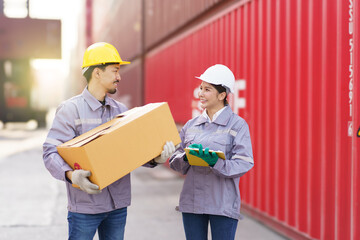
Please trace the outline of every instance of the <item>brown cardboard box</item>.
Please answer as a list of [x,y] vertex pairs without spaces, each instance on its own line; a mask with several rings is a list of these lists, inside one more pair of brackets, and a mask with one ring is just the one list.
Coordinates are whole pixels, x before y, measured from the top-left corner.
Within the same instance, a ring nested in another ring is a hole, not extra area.
[[177,146],[181,141],[168,105],[165,101],[164,103],[154,103],[148,104],[142,107],[136,107],[119,115],[115,118],[57,147],[58,152],[67,163],[74,169],[82,169],[91,171],[90,181],[97,185],[102,189],[161,154],[164,145],[166,141],[171,141]]

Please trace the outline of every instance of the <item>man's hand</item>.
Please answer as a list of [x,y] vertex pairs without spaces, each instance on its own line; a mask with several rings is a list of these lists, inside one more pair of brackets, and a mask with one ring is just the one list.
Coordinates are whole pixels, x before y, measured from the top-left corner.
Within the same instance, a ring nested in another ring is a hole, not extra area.
[[160,156],[159,156],[154,159],[156,163],[160,163],[158,164],[164,163],[166,162],[168,158],[172,156],[172,155],[175,151],[175,147],[172,141],[168,142],[167,141],[163,148],[163,151],[162,151]]
[[101,192],[101,190],[99,190],[99,186],[96,185],[90,182],[91,181],[87,178],[91,175],[91,172],[89,171],[84,170],[80,169],[81,170],[74,170],[71,174],[67,174],[67,176],[71,175],[71,177],[67,177],[73,182],[71,183],[78,185],[82,191],[83,191],[89,194],[97,194]]

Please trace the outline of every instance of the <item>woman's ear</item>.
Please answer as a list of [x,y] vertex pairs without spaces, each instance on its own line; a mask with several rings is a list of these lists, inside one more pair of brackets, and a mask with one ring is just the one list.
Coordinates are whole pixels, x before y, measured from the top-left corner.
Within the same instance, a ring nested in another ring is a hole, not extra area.
[[226,97],[227,96],[226,92],[223,92],[218,94],[218,99],[221,101],[223,101]]

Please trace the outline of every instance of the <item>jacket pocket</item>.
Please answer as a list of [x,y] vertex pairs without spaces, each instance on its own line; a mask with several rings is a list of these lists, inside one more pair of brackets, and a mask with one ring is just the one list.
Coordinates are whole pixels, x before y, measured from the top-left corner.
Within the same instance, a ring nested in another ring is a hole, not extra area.
[[214,144],[215,145],[213,150],[219,150],[225,153],[226,156],[227,154],[227,153],[231,151],[232,144],[231,143],[231,139],[227,138],[217,138],[213,140]]
[[186,135],[185,138],[184,142],[186,147],[188,147],[190,145],[196,143],[194,142],[195,136],[196,135]]

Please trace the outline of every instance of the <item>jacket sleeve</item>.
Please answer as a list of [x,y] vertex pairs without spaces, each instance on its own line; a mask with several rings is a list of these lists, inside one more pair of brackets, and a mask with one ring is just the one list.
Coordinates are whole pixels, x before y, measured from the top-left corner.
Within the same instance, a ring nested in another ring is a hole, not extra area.
[[244,120],[241,126],[236,135],[234,139],[230,155],[232,159],[223,160],[219,159],[212,169],[216,175],[227,178],[231,178],[240,177],[250,170],[254,165],[252,147],[249,129],[247,124]]
[[187,124],[185,124],[185,125],[180,132],[181,143],[169,160],[169,164],[172,169],[179,172],[184,175],[187,173],[190,167],[189,163],[186,161],[184,161],[185,156],[185,152],[184,149],[186,146],[184,141]]
[[64,181],[66,180],[65,176],[65,172],[73,169],[61,158],[61,157],[58,153],[56,146],[61,144],[72,139],[76,136],[75,125],[75,120],[76,108],[70,104],[65,105],[63,104],[58,107],[58,108],[51,128],[43,145],[43,159],[45,166],[51,174],[51,175],[57,179]]

